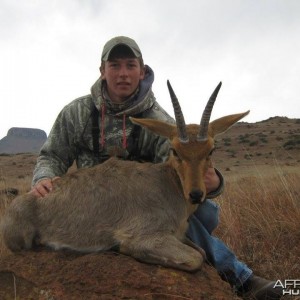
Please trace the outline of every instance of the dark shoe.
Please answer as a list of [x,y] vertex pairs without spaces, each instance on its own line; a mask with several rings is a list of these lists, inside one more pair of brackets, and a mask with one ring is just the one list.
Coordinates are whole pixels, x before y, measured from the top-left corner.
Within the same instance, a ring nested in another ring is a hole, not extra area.
[[242,297],[242,299],[265,300],[274,300],[279,299],[282,297],[283,293],[283,288],[279,287],[275,287],[273,286],[277,283],[274,281],[270,281],[260,277],[253,275],[238,289],[237,294],[238,296]]

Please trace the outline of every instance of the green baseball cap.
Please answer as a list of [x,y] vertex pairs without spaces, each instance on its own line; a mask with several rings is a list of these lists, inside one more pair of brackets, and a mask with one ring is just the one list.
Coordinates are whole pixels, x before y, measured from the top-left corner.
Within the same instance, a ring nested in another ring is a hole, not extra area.
[[136,57],[137,58],[142,57],[142,54],[140,49],[136,42],[132,39],[128,37],[124,36],[119,36],[115,37],[110,40],[104,45],[101,57],[102,62],[103,61],[107,61],[109,57],[111,50],[115,47],[119,45],[124,45],[131,49],[131,50]]

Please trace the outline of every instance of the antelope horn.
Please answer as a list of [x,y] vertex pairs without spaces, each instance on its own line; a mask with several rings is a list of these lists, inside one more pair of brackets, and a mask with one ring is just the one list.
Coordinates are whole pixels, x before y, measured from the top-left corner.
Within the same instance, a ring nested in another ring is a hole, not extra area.
[[211,115],[214,103],[217,97],[217,96],[222,84],[222,82],[220,82],[213,92],[206,105],[204,112],[203,112],[200,124],[200,128],[199,132],[197,136],[197,141],[206,141],[208,138],[208,128]]
[[174,111],[177,127],[179,141],[182,143],[187,143],[189,140],[186,130],[186,126],[183,114],[182,113],[180,105],[176,96],[173,90],[169,81],[168,79],[167,84],[171,99],[173,105]]

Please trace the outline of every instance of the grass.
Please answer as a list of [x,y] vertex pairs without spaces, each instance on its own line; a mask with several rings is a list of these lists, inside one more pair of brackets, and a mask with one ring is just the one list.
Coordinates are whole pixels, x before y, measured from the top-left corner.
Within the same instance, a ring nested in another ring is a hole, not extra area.
[[272,175],[256,174],[256,176],[234,177],[228,183],[224,193],[218,200],[221,206],[220,223],[217,234],[238,256],[238,257],[254,270],[255,274],[272,279],[300,279],[300,263],[299,259],[300,239],[300,186],[299,188],[300,177],[300,173],[291,173],[285,174],[283,169],[279,169]]

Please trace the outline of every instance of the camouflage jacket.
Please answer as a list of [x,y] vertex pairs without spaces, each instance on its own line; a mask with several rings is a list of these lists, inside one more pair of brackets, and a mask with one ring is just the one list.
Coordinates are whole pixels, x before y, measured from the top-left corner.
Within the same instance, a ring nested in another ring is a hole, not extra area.
[[[146,65],[146,74],[137,91],[132,97],[120,105],[113,104],[106,95],[105,82],[99,78],[91,88],[91,94],[76,99],[64,107],[58,116],[44,145],[42,146],[33,175],[32,186],[44,178],[51,178],[64,175],[75,160],[78,168],[90,167],[104,161],[113,155],[129,160],[136,160],[157,163],[165,161],[168,157],[169,147],[169,142],[167,138],[159,136],[137,125],[133,125],[129,119],[130,116],[157,119],[171,123],[175,122],[157,102],[152,91],[152,84],[154,80],[154,74],[150,67]],[[223,176],[217,171],[221,181],[220,187],[213,193],[209,195],[211,198],[219,195],[223,189]]]
[[[115,105],[106,99],[105,84],[101,79],[97,80],[91,89],[91,94],[76,99],[64,107],[58,116],[44,145],[41,149],[34,172],[32,184],[44,178],[51,178],[64,175],[75,160],[78,168],[89,167],[102,162],[111,156],[117,156],[127,159],[144,161],[148,161],[156,163],[166,160],[169,148],[169,144],[167,139],[156,135],[145,129],[131,123],[129,116],[157,119],[172,123],[175,122],[157,102],[151,89],[154,78],[154,74],[150,67],[146,66],[147,70],[145,78],[140,84],[137,93],[122,105]],[[97,150],[98,154],[95,154],[96,147],[94,142],[95,126],[99,128],[99,142]],[[96,109],[98,122],[97,126],[92,121]],[[126,147],[124,147],[124,139],[126,139]]]

